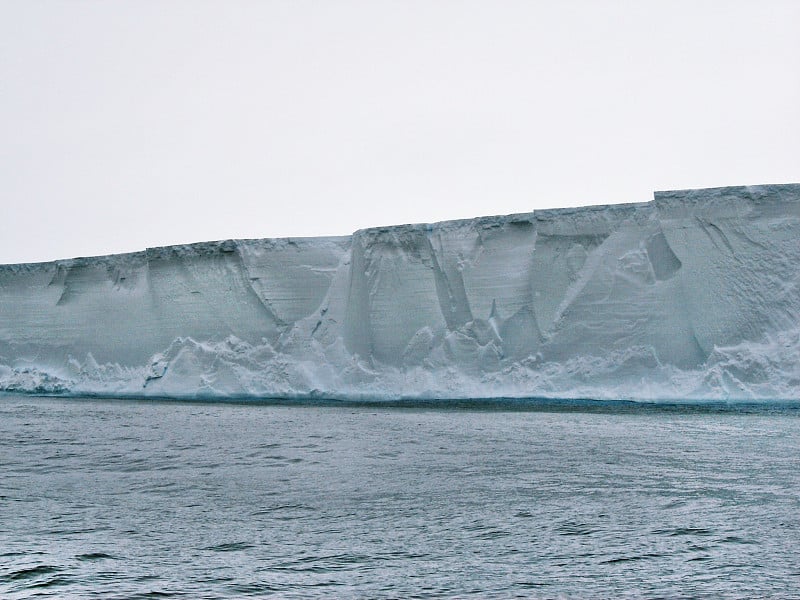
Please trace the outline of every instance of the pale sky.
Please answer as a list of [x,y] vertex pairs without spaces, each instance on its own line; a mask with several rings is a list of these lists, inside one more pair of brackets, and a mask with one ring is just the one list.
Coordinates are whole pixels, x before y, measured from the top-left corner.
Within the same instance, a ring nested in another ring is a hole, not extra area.
[[349,234],[362,227],[530,211],[539,208],[650,200],[654,190],[800,181],[800,0],[584,1],[402,1],[0,0],[0,264],[139,250],[145,247],[217,239]]

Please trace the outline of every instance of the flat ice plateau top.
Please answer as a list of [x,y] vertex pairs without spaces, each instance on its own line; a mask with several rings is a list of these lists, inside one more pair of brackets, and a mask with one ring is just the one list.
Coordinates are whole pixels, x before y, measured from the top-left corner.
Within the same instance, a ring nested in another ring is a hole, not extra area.
[[660,192],[648,203],[537,211],[525,214],[362,230],[348,237],[236,240],[149,249],[139,253],[0,266],[0,391],[46,394],[194,398],[261,398],[428,399],[538,397],[655,400],[795,400],[800,398],[800,184]]

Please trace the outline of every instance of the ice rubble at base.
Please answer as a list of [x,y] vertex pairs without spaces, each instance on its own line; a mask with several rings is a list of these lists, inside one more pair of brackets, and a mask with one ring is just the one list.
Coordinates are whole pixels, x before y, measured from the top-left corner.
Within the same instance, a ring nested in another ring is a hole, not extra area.
[[246,397],[310,397],[383,399],[537,397],[617,399],[798,399],[800,389],[800,184],[660,192],[651,203],[553,210],[461,221],[367,229],[348,237],[229,241],[150,249],[140,253],[0,267],[0,389],[15,392],[201,398]]

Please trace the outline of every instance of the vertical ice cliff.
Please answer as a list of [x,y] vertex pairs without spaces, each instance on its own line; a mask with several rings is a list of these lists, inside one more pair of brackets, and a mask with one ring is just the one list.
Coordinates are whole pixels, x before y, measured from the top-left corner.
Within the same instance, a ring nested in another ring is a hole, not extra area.
[[348,237],[229,241],[150,249],[139,253],[0,267],[0,390],[45,393],[186,397],[299,397],[368,398],[573,397],[649,399],[797,399],[800,392],[800,184],[657,192],[651,203],[537,211],[527,214],[362,230]]

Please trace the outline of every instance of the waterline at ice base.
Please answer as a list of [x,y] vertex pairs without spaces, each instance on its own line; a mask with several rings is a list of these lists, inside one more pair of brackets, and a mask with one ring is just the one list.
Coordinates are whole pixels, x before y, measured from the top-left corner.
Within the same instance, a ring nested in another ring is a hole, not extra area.
[[653,401],[792,401],[800,399],[800,184],[657,192],[652,202],[555,210],[419,225],[370,228],[344,237],[236,240],[157,248],[136,253],[0,266],[0,391],[16,393],[198,399],[259,398],[397,399],[576,398]]

